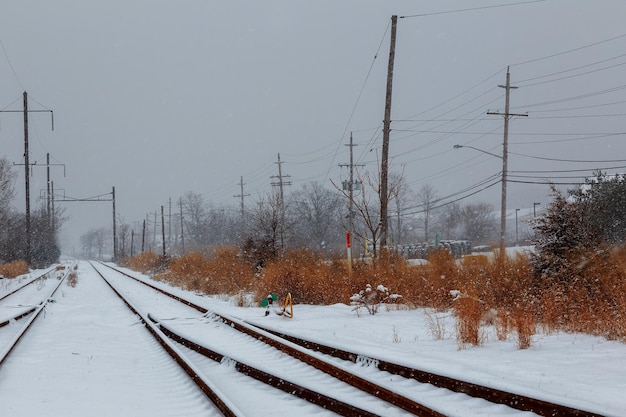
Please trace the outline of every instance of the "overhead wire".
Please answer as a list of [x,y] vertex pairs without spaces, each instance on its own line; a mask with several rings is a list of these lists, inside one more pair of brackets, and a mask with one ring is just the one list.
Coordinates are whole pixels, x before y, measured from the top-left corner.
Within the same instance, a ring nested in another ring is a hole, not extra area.
[[344,139],[357,108],[370,76],[373,68],[376,61],[384,40],[389,30],[391,25],[391,21],[389,21],[381,39],[375,54],[373,58],[356,100],[342,134],[336,148],[335,153],[331,161],[324,180],[325,183],[329,175],[334,163],[336,157],[339,151],[341,144]]
[[626,34],[623,34],[606,39],[589,44],[579,47],[560,52],[545,56],[524,61],[519,62],[511,65],[512,66],[519,66],[540,61],[564,55],[606,43],[622,38],[626,37]]
[[22,83],[9,57],[4,44],[0,38],[0,45],[2,49],[3,53],[11,71],[22,91],[26,91],[26,89]]
[[542,2],[546,0],[529,0],[525,1],[511,3],[507,3],[487,6],[482,6],[460,9],[451,10],[445,11],[433,12],[418,14],[411,15],[399,16],[399,18],[412,18],[439,15],[464,12],[483,10],[487,9],[498,8],[521,5],[533,3]]

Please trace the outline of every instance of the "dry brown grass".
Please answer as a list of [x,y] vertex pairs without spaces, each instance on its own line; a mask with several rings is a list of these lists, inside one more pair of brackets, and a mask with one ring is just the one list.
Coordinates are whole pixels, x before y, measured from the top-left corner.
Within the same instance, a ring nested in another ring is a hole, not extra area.
[[516,329],[518,340],[518,349],[526,349],[530,347],[532,342],[532,337],[536,332],[536,325],[533,315],[523,309],[519,308],[514,311],[511,317],[512,325]]
[[253,268],[239,257],[237,249],[232,247],[220,247],[209,257],[197,252],[191,253],[172,260],[166,273],[162,274],[160,278],[193,291],[203,292],[209,294],[226,294],[233,295],[250,290],[254,276]]
[[75,287],[77,285],[78,281],[78,277],[77,273],[73,272],[71,272],[68,276],[67,281],[67,285],[71,287]]
[[0,265],[0,276],[3,276],[5,278],[15,278],[18,276],[23,275],[29,272],[28,264],[24,261],[20,260],[21,261],[17,261]]
[[134,257],[124,259],[121,263],[125,266],[134,270],[147,274],[154,272],[159,266],[161,262],[160,257],[156,254],[152,252],[143,252],[138,255]]
[[456,328],[457,332],[457,340],[461,346],[470,345],[477,346],[482,344],[484,340],[481,333],[482,323],[482,319],[484,312],[483,303],[475,297],[469,296],[461,296],[456,299],[454,303],[454,312],[457,318]]
[[349,280],[347,268],[344,263],[335,261],[327,261],[308,250],[298,250],[287,253],[283,258],[269,262],[260,277],[255,280],[253,288],[256,292],[259,301],[269,293],[277,293],[281,298],[290,292],[295,303],[320,304],[346,303],[351,294],[349,288],[353,286],[358,286],[358,282],[363,281],[359,273],[354,274],[354,278]]
[[[458,321],[457,334],[462,345],[482,343],[482,327],[493,324],[499,340],[505,340],[511,332],[516,332],[520,348],[530,347],[536,327],[540,326],[546,331],[560,331],[583,332],[626,342],[626,248],[588,254],[566,276],[550,277],[535,277],[530,260],[523,254],[512,257],[470,256],[458,262],[445,250],[432,252],[427,265],[409,266],[401,257],[384,251],[380,258],[368,263],[356,261],[350,275],[344,260],[327,260],[308,250],[289,251],[278,259],[268,261],[260,274],[255,273],[254,265],[241,258],[236,248],[220,247],[207,254],[194,253],[172,260],[167,271],[158,276],[184,288],[209,294],[226,294],[239,297],[246,293],[254,293],[258,302],[269,293],[278,293],[281,299],[291,292],[295,303],[320,304],[349,303],[350,297],[369,284],[373,287],[382,284],[393,293],[401,295],[403,303],[411,307],[422,307],[440,311],[453,309]],[[153,254],[143,254],[127,263],[131,268],[149,272],[157,266],[159,257]],[[449,294],[452,289],[465,296],[455,299]]]

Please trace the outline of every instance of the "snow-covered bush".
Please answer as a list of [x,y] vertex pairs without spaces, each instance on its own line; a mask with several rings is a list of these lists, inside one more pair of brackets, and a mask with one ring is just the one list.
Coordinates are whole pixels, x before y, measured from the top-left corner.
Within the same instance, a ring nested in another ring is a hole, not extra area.
[[365,289],[355,294],[350,297],[351,305],[354,306],[354,310],[358,312],[360,308],[364,308],[372,315],[376,314],[381,304],[395,302],[402,297],[402,295],[390,293],[389,289],[383,285],[379,285],[374,289],[372,289],[371,285],[367,283]]

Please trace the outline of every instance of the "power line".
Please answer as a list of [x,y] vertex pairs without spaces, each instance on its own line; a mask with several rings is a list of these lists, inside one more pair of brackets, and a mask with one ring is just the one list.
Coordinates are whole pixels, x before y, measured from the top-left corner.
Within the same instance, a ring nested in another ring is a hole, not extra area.
[[5,57],[14,77],[22,90],[25,91],[26,89],[23,85],[15,70],[9,57],[3,42],[0,39],[0,45],[2,48]]
[[538,110],[533,111],[532,113],[542,113],[555,112],[575,110],[579,110],[592,108],[608,106],[618,104],[622,104],[626,103],[626,100],[621,100],[619,101],[618,101],[607,103],[593,105],[573,107],[560,109]]
[[[626,132],[618,132],[616,133],[600,133],[596,134],[590,133],[594,136],[587,136],[576,138],[561,139],[547,140],[536,141],[516,142],[511,142],[511,144],[522,145],[538,144],[553,143],[572,142],[579,141],[609,137],[626,135]],[[568,134],[562,134],[569,136],[576,135],[578,134],[570,133]],[[538,136],[558,135],[556,134],[546,134],[544,135],[540,135]]]
[[522,84],[526,82],[561,74],[585,68],[603,63],[611,61],[616,59],[621,58],[626,56],[626,54],[622,54],[617,56],[602,60],[576,67],[547,74],[542,75],[522,80],[517,83]]
[[563,102],[572,101],[596,96],[606,94],[625,89],[626,85],[619,85],[621,86],[614,87],[607,89],[580,95],[568,97],[556,100],[549,101],[530,104],[517,107],[522,107],[526,108],[531,107],[538,107],[546,105],[555,104]]
[[330,171],[333,166],[335,159],[340,148],[343,140],[347,132],[361,98],[363,92],[371,74],[373,67],[382,46],[387,33],[391,25],[391,22],[389,22],[380,41],[379,45],[373,58],[364,81],[358,95],[347,122],[342,133],[341,138],[338,143],[334,154],[326,174],[326,176],[323,182],[325,182],[329,175]]
[[399,16],[399,18],[411,18],[438,15],[456,13],[472,11],[482,10],[494,8],[499,8],[527,4],[546,1],[544,0],[531,0],[521,2],[509,3],[496,5],[475,7],[469,8],[452,10],[426,13],[418,14],[411,15]]
[[605,43],[613,41],[621,38],[626,37],[626,34],[622,34],[617,36],[603,40],[579,47],[572,49],[553,54],[546,56],[525,61],[519,62],[510,66],[517,66],[535,62],[556,57],[578,51]]
[[535,159],[554,161],[560,162],[583,163],[599,163],[622,162],[626,162],[626,160],[621,159],[619,160],[579,160],[563,159],[543,157],[523,154],[512,152],[508,153],[524,157]]
[[621,63],[615,64],[610,66],[597,69],[588,71],[581,73],[563,77],[558,78],[550,80],[528,84],[523,85],[523,87],[528,87],[546,84],[549,83],[573,78],[590,74],[597,72],[606,70],[614,68],[621,66],[626,65],[626,61]]

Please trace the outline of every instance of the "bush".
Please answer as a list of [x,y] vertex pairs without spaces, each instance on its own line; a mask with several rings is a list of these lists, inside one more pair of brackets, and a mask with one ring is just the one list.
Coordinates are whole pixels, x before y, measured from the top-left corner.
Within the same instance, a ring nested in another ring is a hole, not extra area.
[[132,258],[127,258],[122,261],[121,264],[127,267],[140,272],[147,274],[151,273],[158,269],[161,261],[159,256],[152,252],[143,252]]
[[20,260],[21,261],[17,261],[0,265],[0,276],[3,276],[5,278],[15,278],[18,276],[23,275],[29,272],[28,264],[24,261]]

